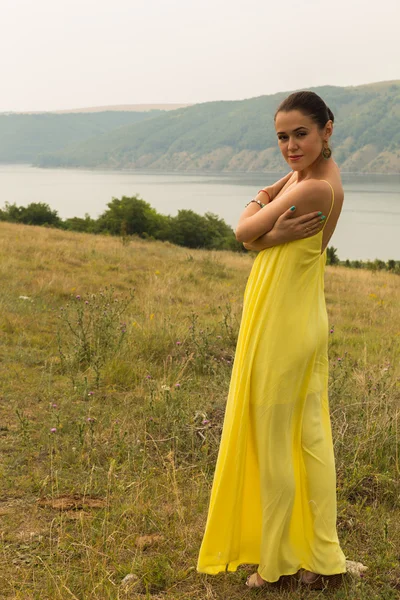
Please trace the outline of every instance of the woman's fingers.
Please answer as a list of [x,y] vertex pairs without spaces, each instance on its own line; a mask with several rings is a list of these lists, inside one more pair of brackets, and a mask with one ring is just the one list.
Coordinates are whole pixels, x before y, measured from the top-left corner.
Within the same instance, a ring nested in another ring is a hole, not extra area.
[[318,211],[313,211],[315,212],[308,213],[299,217],[296,217],[295,220],[300,224],[306,223],[312,221],[318,222],[322,222],[325,220],[321,220],[321,216]]
[[322,230],[325,220],[326,219],[321,219],[321,215],[319,215],[318,211],[314,211],[314,212],[292,219],[292,223],[298,227],[298,232],[301,238],[305,238],[310,237],[316,234]]

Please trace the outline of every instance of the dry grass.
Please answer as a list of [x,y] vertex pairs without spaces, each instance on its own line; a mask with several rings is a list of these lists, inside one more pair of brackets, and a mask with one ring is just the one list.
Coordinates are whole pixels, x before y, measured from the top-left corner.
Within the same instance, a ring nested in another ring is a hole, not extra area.
[[[134,240],[124,246],[119,239],[1,223],[0,362],[1,373],[0,438],[0,529],[1,533],[0,598],[26,600],[150,598],[171,600],[240,599],[265,593],[247,589],[243,584],[252,567],[243,566],[235,573],[206,576],[196,573],[195,567],[205,519],[242,306],[243,292],[253,259],[250,255],[182,249],[167,243]],[[330,338],[330,398],[338,477],[338,531],[346,556],[369,566],[366,577],[331,592],[309,592],[307,597],[361,600],[398,598],[400,588],[399,403],[400,289],[398,275],[330,267],[326,275],[327,307],[334,332]],[[74,296],[88,297],[111,285],[119,298],[134,288],[134,300],[124,316],[128,333],[118,353],[105,364],[99,388],[94,387],[92,369],[78,375],[75,387],[61,369],[56,337],[61,307],[74,306]],[[291,600],[301,597],[298,591],[271,590],[268,597]]]

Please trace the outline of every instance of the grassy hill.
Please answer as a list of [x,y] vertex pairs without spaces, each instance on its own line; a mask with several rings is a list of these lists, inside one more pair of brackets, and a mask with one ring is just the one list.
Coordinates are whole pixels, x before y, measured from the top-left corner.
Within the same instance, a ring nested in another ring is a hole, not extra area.
[[[1,455],[0,501],[2,565],[0,581],[2,599],[25,600],[147,598],[171,600],[242,599],[245,593],[244,580],[255,568],[242,566],[237,572],[214,577],[197,574],[194,568],[204,527],[242,309],[243,292],[254,258],[236,253],[186,249],[166,243],[136,239],[127,245],[113,238],[1,223],[0,353],[1,357],[0,449]],[[330,326],[330,402],[338,481],[338,532],[346,557],[368,565],[364,580],[347,580],[345,589],[332,593],[329,598],[395,599],[400,585],[399,407],[400,291],[396,275],[327,267],[326,292]],[[272,591],[270,598],[296,600],[299,592]],[[121,581],[130,573],[130,583],[124,588]],[[94,344],[93,332],[102,343]]]
[[[58,166],[177,170],[262,171],[281,172],[285,165],[277,145],[273,121],[273,115],[281,100],[291,92],[286,91],[276,94],[263,96],[241,101],[227,101],[203,103],[161,114],[152,119],[121,127],[78,143],[74,143],[56,152],[46,153],[38,158],[37,165],[45,167]],[[400,166],[400,81],[390,81],[351,87],[322,86],[310,88],[323,97],[335,115],[335,130],[332,139],[334,157],[343,172],[387,173],[399,173]]]

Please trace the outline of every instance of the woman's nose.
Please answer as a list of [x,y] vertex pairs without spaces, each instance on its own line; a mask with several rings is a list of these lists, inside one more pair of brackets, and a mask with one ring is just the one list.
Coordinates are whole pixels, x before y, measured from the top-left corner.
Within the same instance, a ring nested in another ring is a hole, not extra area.
[[288,149],[289,151],[298,147],[295,138],[289,138]]

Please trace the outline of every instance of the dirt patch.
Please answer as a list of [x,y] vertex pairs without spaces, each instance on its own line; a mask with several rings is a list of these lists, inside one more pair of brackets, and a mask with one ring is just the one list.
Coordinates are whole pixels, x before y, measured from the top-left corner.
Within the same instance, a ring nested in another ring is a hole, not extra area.
[[84,496],[77,494],[71,495],[63,495],[52,498],[46,498],[38,500],[38,505],[42,507],[52,508],[56,510],[63,511],[90,509],[96,509],[103,508],[106,504],[106,500],[102,498],[88,496]]

